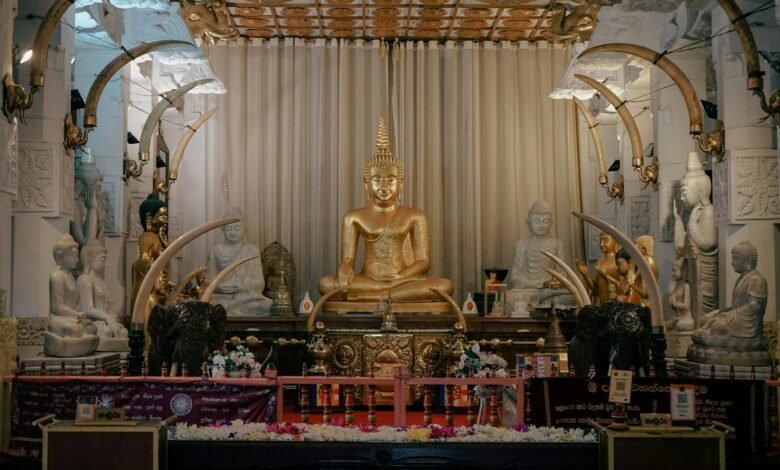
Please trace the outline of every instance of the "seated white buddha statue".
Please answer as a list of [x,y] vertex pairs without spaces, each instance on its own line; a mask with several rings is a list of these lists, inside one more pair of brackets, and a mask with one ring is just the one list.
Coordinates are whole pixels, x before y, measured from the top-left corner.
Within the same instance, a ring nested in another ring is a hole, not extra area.
[[[220,304],[224,306],[229,316],[258,315],[269,315],[272,300],[262,294],[265,285],[261,263],[259,257],[242,264],[225,277],[215,290],[211,302],[215,304]],[[235,261],[260,254],[258,247],[246,242],[243,220],[222,227],[224,242],[213,246],[209,254],[207,267],[206,278],[209,283],[224,269]],[[230,208],[223,217],[239,217],[243,219],[243,211],[238,208]]]
[[45,356],[68,357],[86,356],[95,352],[99,342],[96,326],[77,305],[78,293],[76,280],[71,272],[78,265],[78,244],[71,235],[65,234],[57,241],[53,249],[53,254],[56,265],[49,278],[50,309],[49,320],[44,335],[44,352]]
[[108,288],[103,277],[106,265],[107,249],[96,239],[90,239],[81,250],[81,256],[83,272],[78,278],[77,283],[79,308],[85,313],[87,317],[95,323],[100,341],[97,351],[129,351],[127,329],[118,322],[115,316],[107,312],[109,305]]
[[555,263],[541,252],[546,251],[566,261],[566,255],[562,241],[550,235],[553,214],[548,204],[543,201],[536,201],[531,205],[526,222],[528,226],[530,237],[516,242],[511,277],[511,289],[508,294],[508,303],[512,305],[523,302],[530,306],[549,305],[550,299],[554,298],[557,306],[573,305],[573,299],[565,289],[550,289],[545,287],[545,283],[551,279],[545,268],[556,269]]

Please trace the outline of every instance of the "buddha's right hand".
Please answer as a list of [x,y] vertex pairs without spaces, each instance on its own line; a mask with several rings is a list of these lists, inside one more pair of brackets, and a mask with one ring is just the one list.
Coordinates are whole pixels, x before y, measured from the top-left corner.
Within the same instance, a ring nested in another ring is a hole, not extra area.
[[337,276],[338,278],[338,286],[341,288],[345,288],[349,286],[352,281],[354,277],[354,270],[351,265],[344,263],[339,267]]
[[587,277],[588,273],[588,269],[587,265],[584,261],[577,259],[575,262],[576,266],[581,273],[585,276]]

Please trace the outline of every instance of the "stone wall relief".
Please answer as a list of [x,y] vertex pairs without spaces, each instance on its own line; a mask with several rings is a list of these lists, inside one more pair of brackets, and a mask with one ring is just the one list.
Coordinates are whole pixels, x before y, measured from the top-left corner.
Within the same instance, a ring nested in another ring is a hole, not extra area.
[[128,234],[127,242],[136,241],[138,238],[144,231],[139,218],[139,211],[141,203],[146,199],[146,195],[142,193],[133,192],[129,199],[126,215],[127,219],[126,223]]
[[102,203],[102,207],[103,227],[106,234],[119,235],[122,231],[122,221],[120,217],[122,204],[121,195],[121,186],[119,180],[120,176],[104,176],[103,190],[101,195]]
[[19,151],[19,191],[18,198],[14,205],[14,212],[49,212],[53,210],[55,197],[54,192],[54,151],[50,148],[40,148],[36,149],[26,148]]
[[13,124],[8,124],[4,121],[0,122],[0,142],[2,142],[0,149],[0,191],[17,197],[18,189],[18,149],[17,145],[18,133],[18,122],[15,120]]
[[734,204],[732,208],[733,218],[739,221],[751,220],[780,219],[780,194],[778,186],[778,164],[777,157],[773,150],[766,150],[753,156],[754,151],[732,151],[733,166],[731,168],[731,192],[734,196]]
[[721,162],[713,161],[712,165],[713,201],[716,221],[728,221],[730,218],[729,183],[729,166],[731,158],[724,158]]
[[651,220],[655,220],[650,217],[651,213],[651,205],[650,196],[634,196],[627,198],[629,202],[628,206],[629,212],[628,220],[629,236],[633,239],[641,235],[646,235],[651,234]]

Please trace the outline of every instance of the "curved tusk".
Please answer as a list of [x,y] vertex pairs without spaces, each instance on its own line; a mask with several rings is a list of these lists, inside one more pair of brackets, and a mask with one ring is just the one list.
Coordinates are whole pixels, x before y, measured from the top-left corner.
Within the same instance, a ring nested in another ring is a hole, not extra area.
[[46,64],[49,42],[54,30],[58,25],[61,18],[76,0],[56,0],[49,9],[38,28],[34,42],[33,51],[33,56],[30,65],[30,76],[29,83],[33,89],[44,87],[44,68]]
[[461,309],[450,295],[446,292],[440,289],[434,288],[430,288],[430,290],[436,293],[447,301],[455,310],[458,320],[463,327],[463,333],[467,333],[467,326],[466,321]]
[[112,76],[128,63],[146,54],[155,50],[174,48],[185,46],[197,47],[188,41],[174,40],[162,40],[148,43],[137,46],[128,51],[125,51],[106,65],[98,75],[90,88],[86,103],[83,125],[84,128],[93,128],[97,126],[97,120],[96,115],[98,103],[103,90]]
[[192,124],[188,126],[188,129],[182,137],[177,146],[173,157],[169,175],[169,180],[174,181],[177,179],[179,166],[185,150],[191,139],[204,122],[214,115],[219,108],[213,108],[205,113]]
[[250,256],[233,262],[218,273],[201,296],[199,300],[210,303],[212,297],[215,290],[224,279],[232,272],[241,265],[247,262],[260,257],[258,253],[257,255]]
[[177,301],[179,296],[185,287],[196,277],[202,273],[206,271],[207,267],[201,266],[196,269],[185,276],[171,293],[167,297],[164,306],[168,307]]
[[653,328],[663,330],[664,320],[660,290],[657,282],[648,263],[634,243],[624,234],[614,227],[601,219],[574,211],[573,215],[599,228],[610,235],[630,254],[642,277],[648,290],[648,301],[650,305],[652,322]]
[[721,7],[729,18],[735,29],[739,38],[744,55],[747,72],[747,89],[754,92],[759,91],[763,92],[763,77],[765,73],[761,70],[755,41],[752,31],[741,10],[736,4],[735,0],[717,0]]
[[644,164],[644,156],[640,133],[634,118],[626,105],[626,101],[621,101],[619,97],[606,86],[593,78],[575,73],[575,77],[589,85],[595,89],[605,97],[615,108],[622,120],[630,137],[632,149],[632,166],[635,168],[641,168]]
[[197,80],[160,95],[161,99],[154,107],[147,117],[141,135],[139,149],[139,160],[146,161],[150,160],[151,137],[164,112],[177,100],[182,96],[197,86],[214,81],[210,78]]
[[321,297],[315,305],[308,319],[307,324],[307,331],[314,331],[315,322],[316,316],[323,305],[326,301],[335,295],[339,293],[346,292],[349,288],[337,288],[328,292]]
[[597,127],[598,125],[592,117],[586,106],[578,98],[574,97],[573,99],[576,106],[585,120],[589,128],[596,152],[599,169],[599,185],[608,185],[608,178],[606,162],[604,156],[604,150],[603,145],[599,131]]
[[584,304],[583,300],[581,299],[576,287],[567,277],[560,273],[550,268],[544,268],[544,270],[554,277],[572,294],[575,299],[576,305],[578,310],[582,308]]
[[611,43],[597,46],[588,49],[582,52],[577,58],[579,59],[587,55],[605,52],[620,52],[639,57],[648,61],[656,65],[668,75],[675,83],[681,92],[687,108],[689,116],[690,129],[689,133],[694,136],[698,136],[702,134],[702,114],[697,95],[690,81],[681,69],[664,55],[645,47],[633,44],[619,43]]
[[146,302],[141,300],[147,298],[150,294],[155,281],[163,269],[178,252],[191,241],[209,231],[222,226],[240,221],[241,219],[237,217],[231,217],[209,222],[194,228],[182,235],[167,246],[151,266],[143,280],[137,294],[132,315],[132,323],[137,324],[144,325],[144,311],[146,306]]
[[540,250],[541,253],[549,258],[562,268],[568,277],[576,288],[578,295],[574,297],[579,296],[584,304],[590,304],[590,295],[582,282],[572,268],[561,259],[551,253],[544,250]]

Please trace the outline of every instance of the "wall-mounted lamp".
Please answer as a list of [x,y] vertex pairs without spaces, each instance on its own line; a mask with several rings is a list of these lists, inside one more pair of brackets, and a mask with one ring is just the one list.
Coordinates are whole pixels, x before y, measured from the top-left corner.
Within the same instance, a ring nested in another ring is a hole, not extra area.
[[75,0],[56,0],[43,18],[35,37],[33,48],[23,53],[19,63],[23,63],[30,60],[30,90],[29,95],[23,87],[15,83],[11,74],[6,74],[3,80],[3,113],[9,122],[13,122],[14,117],[18,116],[20,121],[24,122],[24,111],[32,107],[34,94],[44,86],[44,78],[43,69],[45,65],[48,51],[48,44],[52,34],[60,19],[67,9],[73,4]]

